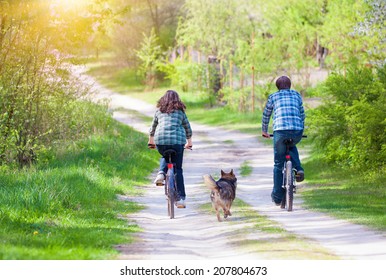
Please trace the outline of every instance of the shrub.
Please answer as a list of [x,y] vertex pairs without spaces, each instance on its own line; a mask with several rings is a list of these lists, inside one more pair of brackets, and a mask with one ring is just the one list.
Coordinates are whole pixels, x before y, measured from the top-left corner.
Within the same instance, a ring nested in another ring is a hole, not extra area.
[[348,71],[346,76],[335,74],[331,75],[324,84],[323,87],[327,97],[323,105],[313,111],[311,115],[310,128],[314,136],[317,149],[323,150],[326,159],[337,163],[343,166],[365,171],[374,170],[382,170],[386,162],[386,90],[385,67],[374,70],[367,68],[353,67]]

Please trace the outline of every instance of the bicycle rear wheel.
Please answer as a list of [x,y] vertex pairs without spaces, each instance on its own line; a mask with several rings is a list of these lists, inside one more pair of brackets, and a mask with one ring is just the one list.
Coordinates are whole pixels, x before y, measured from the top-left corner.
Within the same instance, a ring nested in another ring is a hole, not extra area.
[[168,208],[168,215],[170,216],[170,220],[174,218],[174,213],[175,195],[175,180],[174,175],[172,170],[168,170],[166,184]]
[[287,161],[286,164],[286,196],[285,194],[286,200],[287,211],[292,211],[293,209],[293,190],[294,192],[293,185],[293,176],[292,163],[291,161]]

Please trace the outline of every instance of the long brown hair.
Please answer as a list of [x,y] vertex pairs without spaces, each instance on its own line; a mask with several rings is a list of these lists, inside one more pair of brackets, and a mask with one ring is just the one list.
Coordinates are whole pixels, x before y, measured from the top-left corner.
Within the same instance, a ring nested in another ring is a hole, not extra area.
[[172,113],[173,111],[180,110],[185,111],[186,107],[184,103],[181,100],[177,92],[173,90],[167,90],[165,94],[158,100],[157,104],[157,108],[159,108],[162,113]]

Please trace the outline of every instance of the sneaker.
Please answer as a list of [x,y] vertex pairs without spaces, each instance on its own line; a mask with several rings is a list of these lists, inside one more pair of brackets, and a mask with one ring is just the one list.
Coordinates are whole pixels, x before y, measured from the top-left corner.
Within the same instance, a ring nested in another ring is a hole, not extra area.
[[156,186],[163,186],[164,184],[165,177],[165,173],[161,171],[157,174],[157,176],[154,182]]
[[185,200],[183,199],[179,199],[181,200],[178,200],[175,204],[177,208],[186,208]]
[[302,170],[298,170],[300,171],[297,171],[295,176],[296,180],[296,182],[302,182],[304,179],[304,171]]

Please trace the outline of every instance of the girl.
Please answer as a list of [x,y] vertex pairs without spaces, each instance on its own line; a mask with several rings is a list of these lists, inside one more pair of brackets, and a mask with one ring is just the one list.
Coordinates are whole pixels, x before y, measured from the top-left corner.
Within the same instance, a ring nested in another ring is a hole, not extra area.
[[[192,129],[185,113],[186,105],[181,101],[177,92],[169,89],[157,102],[157,109],[155,113],[149,133],[149,137],[148,146],[152,148],[157,148],[158,152],[162,155],[165,150],[170,149],[174,149],[177,153],[175,157],[171,159],[176,165],[176,176],[177,188],[180,198],[181,199],[175,203],[178,208],[186,208],[185,200],[186,196],[184,182],[182,165],[184,148],[192,149]],[[167,170],[166,160],[162,157],[160,160],[160,168],[154,183],[157,185],[162,185],[165,178],[165,173]]]

